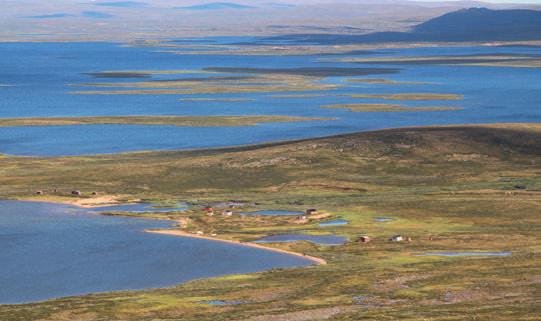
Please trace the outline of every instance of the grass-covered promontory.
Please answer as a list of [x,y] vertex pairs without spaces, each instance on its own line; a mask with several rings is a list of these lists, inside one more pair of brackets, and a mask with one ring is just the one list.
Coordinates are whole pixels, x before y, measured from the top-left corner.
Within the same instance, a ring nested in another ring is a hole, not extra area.
[[[351,241],[341,246],[323,246],[302,242],[269,245],[325,259],[329,264],[303,268],[287,269],[193,281],[173,288],[98,294],[52,300],[33,304],[0,306],[0,319],[9,320],[390,320],[535,320],[540,313],[538,302],[541,241],[539,237],[541,198],[541,124],[503,124],[480,126],[460,126],[394,129],[299,141],[200,151],[158,152],[59,158],[0,157],[0,198],[71,201],[81,198],[69,196],[71,190],[79,189],[86,200],[106,196],[117,198],[193,202],[190,211],[151,215],[187,223],[185,229],[217,233],[220,238],[249,241],[261,236],[284,232],[319,234],[331,233],[348,237]],[[229,201],[244,203],[243,207],[233,210],[281,209],[302,210],[313,207],[330,215],[323,219],[340,218],[348,220],[348,225],[319,227],[320,218],[303,222],[282,217],[207,216],[200,208],[206,204],[217,205]],[[511,251],[508,257],[454,257],[422,256],[427,252],[442,251]],[[398,234],[412,238],[412,242],[389,242],[388,237]],[[222,300],[241,304],[208,305],[207,300]],[[354,242],[362,234],[373,238],[369,243]],[[376,217],[390,217],[392,221],[380,222]],[[44,195],[34,195],[39,189]]]
[[81,125],[111,124],[126,125],[164,125],[194,127],[242,126],[254,126],[260,123],[309,121],[320,120],[327,120],[329,119],[286,116],[266,116],[261,116],[100,116],[78,117],[43,117],[21,118],[4,118],[0,119],[0,127],[31,126],[58,126]]
[[418,101],[446,100],[459,100],[463,99],[463,96],[455,94],[450,94],[428,93],[402,93],[398,94],[353,94],[348,96],[355,98],[377,99],[390,100]]
[[429,107],[424,106],[422,107],[409,107],[397,104],[337,104],[333,105],[325,105],[321,108],[342,109],[347,109],[353,112],[415,112],[438,111],[447,111],[460,110],[460,107],[446,106],[441,106]]

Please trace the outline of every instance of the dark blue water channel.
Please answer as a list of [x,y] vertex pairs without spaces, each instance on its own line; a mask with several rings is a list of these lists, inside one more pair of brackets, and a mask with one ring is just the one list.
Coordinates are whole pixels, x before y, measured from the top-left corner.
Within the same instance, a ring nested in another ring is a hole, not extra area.
[[269,269],[308,265],[312,263],[300,257],[259,249],[208,240],[144,233],[145,229],[169,227],[170,223],[162,221],[102,216],[76,207],[46,203],[11,201],[0,201],[0,304],[29,302],[59,297],[107,291],[164,287],[200,278],[230,274],[256,272]]

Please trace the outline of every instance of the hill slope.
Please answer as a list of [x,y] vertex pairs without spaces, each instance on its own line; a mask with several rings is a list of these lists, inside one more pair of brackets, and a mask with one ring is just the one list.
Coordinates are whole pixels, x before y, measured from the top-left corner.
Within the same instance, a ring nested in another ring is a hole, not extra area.
[[494,10],[483,8],[471,8],[451,12],[417,25],[409,32],[382,32],[360,35],[320,35],[316,34],[306,35],[290,35],[273,39],[294,40],[301,42],[305,42],[325,44],[344,44],[370,42],[418,42],[439,41],[454,42],[477,41],[507,41],[530,40],[541,40],[541,11],[535,10]]

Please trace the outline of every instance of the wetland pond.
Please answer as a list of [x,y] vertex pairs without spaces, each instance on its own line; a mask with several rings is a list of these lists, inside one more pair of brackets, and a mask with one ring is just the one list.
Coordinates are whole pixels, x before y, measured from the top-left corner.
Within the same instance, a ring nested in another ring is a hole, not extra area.
[[321,227],[334,226],[346,225],[349,224],[349,221],[342,219],[337,219],[335,220],[324,222],[319,223],[320,228]]
[[166,287],[196,279],[231,274],[249,273],[276,268],[283,268],[311,265],[311,261],[297,256],[210,240],[145,233],[144,229],[169,228],[171,222],[135,218],[103,216],[88,210],[71,206],[37,202],[0,201],[0,285],[0,304],[22,303],[90,293],[122,290]]

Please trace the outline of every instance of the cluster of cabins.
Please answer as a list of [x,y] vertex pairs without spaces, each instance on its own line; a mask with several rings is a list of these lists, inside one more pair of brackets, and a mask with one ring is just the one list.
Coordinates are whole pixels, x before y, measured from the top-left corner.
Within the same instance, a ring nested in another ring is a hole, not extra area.
[[[83,193],[79,190],[72,190],[70,194],[73,196],[82,196]],[[45,191],[41,190],[39,190],[34,193],[36,195],[45,195]],[[59,192],[56,188],[52,190],[53,195],[54,194],[56,194]],[[91,192],[90,195],[94,196],[98,195],[98,192]]]
[[[317,209],[312,208],[307,210],[306,210],[304,215],[297,216],[297,220],[306,220],[309,216],[317,213]],[[216,210],[211,206],[207,206],[203,208],[203,211],[209,216],[213,216],[216,214]],[[229,217],[233,215],[233,210],[232,212],[231,208],[234,208],[234,206],[230,206],[230,209],[227,209],[221,211],[221,215],[224,216]]]
[[[311,215],[315,215],[318,211],[314,207],[306,210],[304,215],[297,216],[297,221],[304,221],[308,219]],[[413,238],[400,235],[394,235],[388,240],[394,242],[405,242],[403,241],[411,242]],[[212,206],[207,206],[202,210],[209,216],[214,216],[216,211]],[[363,243],[367,243],[372,241],[372,237],[365,235],[358,237],[357,242]],[[233,211],[230,209],[226,209],[221,211],[221,216],[229,217],[233,215]],[[234,206],[230,206],[230,208],[234,208]]]
[[[409,242],[413,241],[411,237],[405,237],[401,235],[393,235],[389,240],[389,241],[394,242],[401,242],[405,241]],[[371,237],[367,236],[361,236],[356,240],[359,242],[363,243],[367,243],[371,241],[372,239]]]

